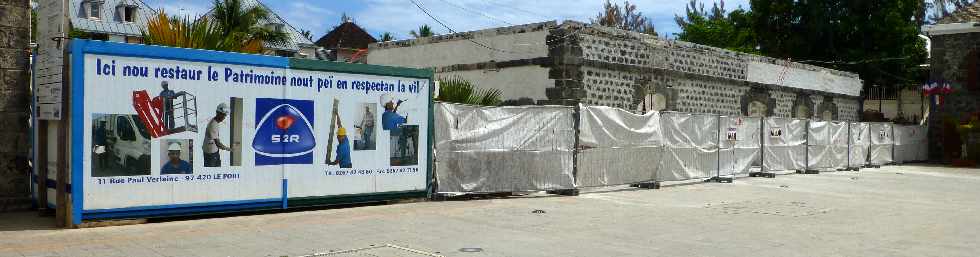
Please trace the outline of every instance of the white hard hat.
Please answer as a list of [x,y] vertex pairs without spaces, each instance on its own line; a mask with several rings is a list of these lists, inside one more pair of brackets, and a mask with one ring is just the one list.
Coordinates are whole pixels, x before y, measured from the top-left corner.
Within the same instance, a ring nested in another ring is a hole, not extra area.
[[217,107],[216,111],[219,113],[226,114],[228,113],[228,107],[226,103],[220,103]]
[[180,144],[176,142],[173,142],[169,144],[168,151],[181,151],[181,147]]

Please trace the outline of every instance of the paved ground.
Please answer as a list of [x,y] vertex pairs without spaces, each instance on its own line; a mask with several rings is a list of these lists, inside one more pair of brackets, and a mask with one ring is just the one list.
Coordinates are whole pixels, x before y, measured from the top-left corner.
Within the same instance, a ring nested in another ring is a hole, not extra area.
[[[334,256],[422,256],[426,253],[449,256],[976,256],[980,253],[980,170],[905,166],[862,171],[780,176],[775,179],[751,178],[739,179],[733,184],[700,184],[670,187],[659,190],[637,190],[625,188],[584,194],[577,197],[540,197],[449,202],[429,202],[190,220],[126,226],[70,230],[50,228],[50,219],[37,217],[32,213],[0,214],[0,256],[299,256],[334,251]],[[357,252],[339,252],[359,248]]]

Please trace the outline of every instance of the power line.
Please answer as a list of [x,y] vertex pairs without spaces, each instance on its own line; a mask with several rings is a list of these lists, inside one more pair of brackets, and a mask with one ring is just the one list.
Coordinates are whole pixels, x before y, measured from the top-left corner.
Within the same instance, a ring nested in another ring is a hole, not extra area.
[[[451,33],[459,33],[452,28],[447,24],[437,18],[433,15],[418,2],[415,0],[408,0],[411,2],[417,7],[425,14],[433,20],[447,29]],[[474,44],[492,51],[517,54],[524,54],[522,53],[515,52],[494,48],[469,38],[465,38],[469,41]]]
[[483,12],[475,11],[460,5],[455,4],[446,0],[439,0],[449,5],[465,11],[479,15],[480,15],[489,19],[503,23],[512,26],[516,24],[514,24],[497,18]]

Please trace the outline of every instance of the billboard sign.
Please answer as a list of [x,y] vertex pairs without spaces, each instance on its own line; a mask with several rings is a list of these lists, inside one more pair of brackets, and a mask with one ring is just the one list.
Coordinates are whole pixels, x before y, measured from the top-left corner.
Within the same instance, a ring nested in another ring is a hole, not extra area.
[[133,217],[254,208],[284,208],[292,200],[402,193],[423,194],[428,191],[429,171],[429,126],[431,114],[431,71],[355,64],[344,64],[310,60],[81,40],[74,40],[72,47],[72,156],[73,194],[84,196],[74,198],[75,220],[112,217]]

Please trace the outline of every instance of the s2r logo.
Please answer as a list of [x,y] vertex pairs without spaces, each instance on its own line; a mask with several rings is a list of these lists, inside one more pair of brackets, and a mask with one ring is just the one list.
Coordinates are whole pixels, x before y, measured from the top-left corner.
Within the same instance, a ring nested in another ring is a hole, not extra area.
[[313,160],[312,153],[316,145],[313,126],[313,102],[306,100],[295,100],[259,98],[256,102],[256,131],[252,145],[255,152],[255,165],[304,164],[312,164]]

